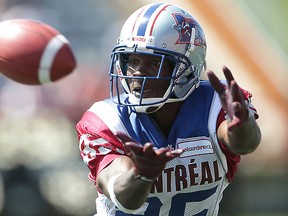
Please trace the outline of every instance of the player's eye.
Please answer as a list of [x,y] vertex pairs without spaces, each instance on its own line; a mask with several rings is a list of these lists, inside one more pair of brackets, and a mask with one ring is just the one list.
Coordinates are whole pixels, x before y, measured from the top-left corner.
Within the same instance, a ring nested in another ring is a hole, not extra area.
[[151,67],[154,71],[158,71],[161,64],[161,58],[159,61],[159,59],[155,59],[157,60],[154,60],[150,63]]
[[160,66],[161,62],[162,61],[153,61],[152,66],[153,64],[153,66],[158,68]]
[[128,65],[131,66],[135,66],[139,64],[139,60],[133,58],[128,60]]

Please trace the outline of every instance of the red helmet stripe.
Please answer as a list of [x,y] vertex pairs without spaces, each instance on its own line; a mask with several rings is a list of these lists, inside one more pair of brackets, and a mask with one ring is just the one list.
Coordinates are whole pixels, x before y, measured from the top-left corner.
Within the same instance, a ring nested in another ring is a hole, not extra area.
[[164,6],[158,13],[155,17],[155,18],[151,26],[151,27],[150,31],[149,36],[151,36],[155,25],[156,21],[157,20],[159,16],[162,12],[164,10],[169,6],[172,4],[168,4]]
[[138,21],[140,16],[143,12],[145,8],[143,8],[138,15],[133,25],[132,30],[132,35],[133,35],[137,21]]

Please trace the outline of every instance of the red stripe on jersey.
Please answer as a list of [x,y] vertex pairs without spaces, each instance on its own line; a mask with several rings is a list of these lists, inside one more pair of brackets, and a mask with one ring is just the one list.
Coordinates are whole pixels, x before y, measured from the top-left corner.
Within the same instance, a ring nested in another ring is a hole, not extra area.
[[123,149],[123,145],[118,139],[107,126],[96,114],[90,111],[87,111],[83,116],[80,121],[76,126],[76,130],[77,129],[82,126],[83,127],[85,127],[85,131],[92,134],[92,135],[96,135],[102,138],[107,140],[108,142],[112,144],[116,147],[122,149]]
[[[227,172],[226,176],[229,182],[231,182],[233,179],[237,170],[237,166],[241,159],[241,155],[237,155],[232,152],[219,140],[218,140],[220,147],[222,151],[225,155],[227,159],[228,172]],[[222,108],[218,116],[216,126],[217,129],[224,120],[226,120],[225,116],[227,116]],[[242,91],[244,99],[245,100],[249,101],[252,96],[253,95],[249,92],[241,88],[239,89]],[[259,117],[255,108],[249,107],[249,109],[252,109],[255,113],[254,117],[257,119]]]
[[90,170],[89,178],[93,181],[95,181],[98,173],[114,160],[116,158],[120,156],[125,154],[123,145],[107,126],[94,112],[86,111],[79,122],[77,123],[76,128],[78,134],[80,154],[83,160],[87,165]]

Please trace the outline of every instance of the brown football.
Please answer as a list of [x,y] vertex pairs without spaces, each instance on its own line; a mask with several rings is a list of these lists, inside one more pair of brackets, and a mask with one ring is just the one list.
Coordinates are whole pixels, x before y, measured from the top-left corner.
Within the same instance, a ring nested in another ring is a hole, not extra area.
[[72,73],[76,67],[77,63],[69,41],[63,35],[50,25],[38,21],[27,19],[13,19],[11,20],[6,20],[0,23],[0,73],[11,79],[20,83],[31,85],[42,85],[56,81]]

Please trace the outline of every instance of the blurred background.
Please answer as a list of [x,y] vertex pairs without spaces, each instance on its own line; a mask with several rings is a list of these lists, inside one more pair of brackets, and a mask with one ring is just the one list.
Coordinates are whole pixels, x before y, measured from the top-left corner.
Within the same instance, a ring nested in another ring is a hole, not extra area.
[[[82,0],[81,3],[77,0],[0,0],[0,21],[16,18],[29,18],[41,21],[51,25],[65,35],[70,42],[77,58],[78,66],[74,73],[55,83],[43,86],[30,86],[19,84],[0,75],[0,216],[90,216],[94,214],[96,193],[92,183],[88,179],[88,169],[80,159],[75,126],[84,112],[95,101],[106,98],[109,94],[108,71],[111,50],[115,44],[123,22],[135,9],[154,1],[116,0]],[[243,157],[234,181],[225,192],[221,205],[220,215],[225,216],[281,216],[288,215],[288,142],[288,82],[288,30],[287,26],[288,16],[288,0],[187,0],[177,1],[169,0],[191,12],[202,26],[206,34],[208,48],[207,55],[208,70],[212,70],[222,79],[222,66],[226,65],[230,68],[239,84],[253,94],[252,100],[260,116],[258,122],[262,130],[263,138],[260,147],[253,153]]]

